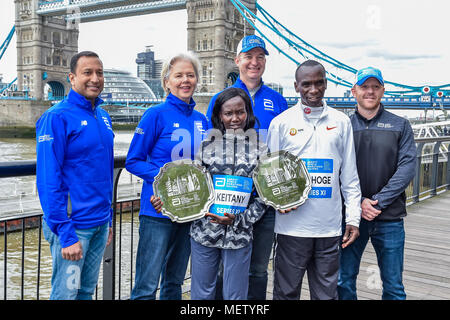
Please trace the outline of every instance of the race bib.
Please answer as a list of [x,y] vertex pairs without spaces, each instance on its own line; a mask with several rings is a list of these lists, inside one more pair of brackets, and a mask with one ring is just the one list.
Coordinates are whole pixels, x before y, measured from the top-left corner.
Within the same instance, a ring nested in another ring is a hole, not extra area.
[[302,158],[311,177],[311,181],[312,187],[310,192],[307,198],[331,198],[332,194],[333,163],[333,159],[304,159]]
[[226,213],[237,214],[244,212],[247,207],[252,190],[253,181],[251,177],[246,177],[227,175],[213,175],[213,181],[215,192],[215,201],[209,210],[212,213],[222,216]]

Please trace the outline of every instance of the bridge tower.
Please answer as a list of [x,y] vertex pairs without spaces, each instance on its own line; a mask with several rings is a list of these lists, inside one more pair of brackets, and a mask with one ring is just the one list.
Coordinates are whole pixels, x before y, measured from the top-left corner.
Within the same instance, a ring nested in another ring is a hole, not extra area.
[[66,23],[64,16],[40,16],[36,14],[39,0],[14,0],[15,4],[15,20],[17,43],[17,64],[18,90],[28,91],[28,96],[40,100],[46,97],[43,90],[48,91],[48,95],[55,97],[66,96],[70,88],[70,84],[66,78],[70,69],[70,60],[73,55],[77,53],[78,47],[78,24],[70,22]]
[[[187,49],[196,53],[200,60],[202,68],[201,81],[198,87],[200,92],[204,92],[215,93],[222,90],[229,85],[234,82],[238,74],[238,70],[234,62],[237,45],[244,35],[254,34],[254,30],[245,20],[229,0],[188,0],[186,4],[188,17],[187,36],[188,42]],[[256,14],[256,0],[243,0],[242,3]]]

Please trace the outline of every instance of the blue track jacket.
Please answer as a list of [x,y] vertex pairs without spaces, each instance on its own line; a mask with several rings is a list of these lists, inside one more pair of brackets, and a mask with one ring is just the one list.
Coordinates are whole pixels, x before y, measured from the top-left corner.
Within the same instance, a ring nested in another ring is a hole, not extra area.
[[142,188],[140,208],[140,214],[150,216],[168,218],[160,213],[157,213],[151,204],[150,199],[153,194],[153,188],[152,184],[160,169],[165,163],[181,159],[194,159],[195,154],[202,140],[205,136],[208,125],[206,118],[202,113],[194,110],[195,104],[194,99],[188,104],[169,93],[165,102],[156,106],[149,108],[143,115],[136,129],[127,155],[126,164],[126,169],[131,173],[143,179],[144,183]]
[[[252,101],[253,112],[258,121],[255,125],[255,129],[259,132],[261,138],[265,141],[270,123],[274,117],[280,114],[288,108],[285,98],[280,94],[267,86],[262,81],[260,89],[256,92]],[[213,97],[210,101],[206,115],[210,123],[214,105],[218,95],[220,94],[220,92],[213,96]],[[248,89],[239,77],[232,86],[242,89],[251,97]],[[211,122],[209,127],[212,127]]]
[[[114,159],[113,144],[114,134],[111,127],[111,121],[108,113],[98,106],[104,101],[97,97],[93,111],[91,102],[75,91],[71,90],[65,99],[47,110],[36,123],[36,140],[37,162],[36,171],[37,187],[45,221],[53,232],[58,236],[62,247],[67,247],[79,241],[74,229],[85,229],[99,226],[111,221],[112,215],[112,200]],[[70,194],[72,212],[68,215],[68,200]]]

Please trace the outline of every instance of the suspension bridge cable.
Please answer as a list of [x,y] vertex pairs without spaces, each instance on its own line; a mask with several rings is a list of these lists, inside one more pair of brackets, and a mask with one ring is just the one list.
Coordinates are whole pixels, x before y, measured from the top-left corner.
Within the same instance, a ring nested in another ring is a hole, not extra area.
[[[294,49],[299,53],[306,59],[308,58],[299,50],[306,51],[318,59],[323,60],[333,65],[336,65],[331,61],[326,58],[321,57],[316,54],[309,49],[305,48],[289,39],[285,36],[277,29],[272,28],[259,18],[244,5],[238,0],[232,0],[233,4],[237,3],[246,11],[248,15],[252,16],[255,20],[259,21],[262,25],[269,29],[288,43],[289,46]],[[335,79],[328,78],[329,81],[348,87],[352,87],[353,83],[341,78],[334,74],[328,71],[325,72],[330,75]],[[279,51],[287,56],[285,52],[277,47]],[[259,29],[255,27],[258,32],[263,35],[263,34]],[[243,17],[248,21],[247,17]],[[237,9],[242,12],[239,8]],[[269,21],[268,23],[273,24]],[[339,80],[337,81],[333,79]],[[254,24],[251,25],[254,26]]]
[[[290,35],[294,37],[300,41],[307,46],[311,48],[317,52],[321,55],[335,62],[331,64],[339,68],[344,69],[355,74],[358,70],[345,64],[333,58],[322,51],[316,48],[292,32],[272,16],[263,8],[258,4],[256,4],[257,9],[262,13],[265,18],[270,17],[270,19],[286,31]],[[384,82],[393,85],[399,87],[416,91],[419,91],[423,88],[420,86],[411,86],[393,82],[389,81]],[[316,55],[314,56],[320,59],[320,56]]]
[[5,91],[6,91],[13,85],[16,80],[17,82],[17,76],[15,79],[6,86],[4,88],[0,89],[0,94],[1,94]]
[[[292,32],[271,15],[262,7],[256,2],[256,8],[266,21],[259,18],[238,0],[230,0],[235,7],[244,18],[256,31],[282,54],[298,65],[299,62],[277,46],[261,31],[249,17],[251,17],[256,21],[260,22],[263,26],[273,32],[286,42],[289,47],[293,49],[305,59],[309,59],[303,52],[311,54],[315,58],[327,63],[339,69],[355,74],[358,70],[328,55],[322,51],[316,48],[309,43]],[[385,80],[385,83],[406,90],[387,90],[385,93],[389,95],[393,95],[397,96],[403,94],[421,93],[424,86],[413,86]],[[326,78],[334,83],[347,87],[352,87],[354,84],[332,73],[327,71],[327,74],[334,78]],[[444,84],[446,85],[433,86],[429,86],[432,92],[438,91],[450,86],[450,84]],[[290,36],[301,42],[303,45],[300,44],[288,38],[284,33],[286,33]]]
[[[274,23],[278,25],[290,35],[294,37],[300,41],[307,46],[318,52],[320,54],[332,60],[339,65],[334,64],[335,67],[340,67],[341,69],[345,69],[353,73],[356,73],[356,69],[345,64],[335,59],[316,48],[292,32],[288,29],[271,15],[262,7],[257,3],[256,7],[261,14],[268,20],[272,20],[269,22],[274,28]],[[410,89],[401,93],[420,92],[424,86],[412,86],[398,83],[390,81],[385,81],[385,83],[398,87]],[[440,89],[449,85],[442,85],[440,86],[430,86],[435,90]],[[386,91],[389,93],[398,93],[402,91]]]
[[[337,60],[318,49],[313,46],[292,32],[288,29],[271,15],[263,8],[257,3],[256,2],[256,7],[258,11],[262,13],[264,17],[268,20],[268,17],[290,35],[302,42],[305,45],[311,48],[316,51],[321,55],[335,62],[335,66],[342,66],[342,68],[347,70],[355,74],[358,70],[345,64]],[[271,25],[273,25],[272,22]]]
[[[270,17],[270,19],[286,31],[290,35],[294,37],[299,40],[306,45],[316,51],[322,55],[335,62],[334,66],[351,72],[355,74],[358,70],[345,64],[335,59],[316,48],[292,32],[288,29],[271,15],[262,7],[258,4],[256,4],[258,11],[262,13],[265,18]],[[411,86],[393,82],[389,81],[384,81],[389,84],[407,89],[410,89],[414,91],[419,91],[423,88],[420,86]],[[391,92],[395,93],[392,90]]]
[[14,25],[3,43],[2,44],[0,48],[0,61],[3,56],[15,32],[15,25]]
[[[256,26],[247,16],[242,10],[241,7],[251,16],[257,20],[270,29],[270,27],[255,15],[245,6],[238,0],[230,0],[235,7],[248,23],[268,42],[289,59],[298,65],[300,61],[298,61],[289,55],[281,49],[272,41],[258,28]],[[332,75],[335,78],[341,81],[337,81],[331,78],[326,78],[330,81],[339,85],[345,86],[351,88],[353,84],[349,82],[334,75],[327,71],[327,73]],[[309,50],[302,48],[306,51],[310,51]],[[289,39],[285,39],[286,41],[290,41]],[[278,31],[272,30],[276,33]],[[283,37],[280,33],[279,35]],[[311,51],[310,53],[314,55]]]

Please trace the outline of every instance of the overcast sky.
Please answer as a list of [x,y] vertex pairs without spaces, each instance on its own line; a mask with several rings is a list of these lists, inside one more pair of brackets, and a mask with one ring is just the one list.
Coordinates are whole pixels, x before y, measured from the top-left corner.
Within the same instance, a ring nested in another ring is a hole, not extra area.
[[[370,65],[381,69],[386,80],[409,85],[440,85],[450,83],[450,43],[448,36],[450,29],[450,0],[431,0],[426,2],[422,0],[324,0],[320,1],[278,0],[260,0],[258,3],[280,22],[298,36],[334,58],[357,69]],[[153,45],[157,59],[165,59],[176,53],[186,50],[187,36],[187,14],[185,10],[80,24],[79,50],[92,50],[99,53],[105,68],[115,68],[129,71],[136,75],[136,53],[144,51],[146,45]],[[263,77],[265,82],[278,82],[284,86],[286,95],[295,95],[293,88],[295,64],[279,53],[270,44],[266,71]],[[14,23],[14,0],[0,0],[0,43],[2,43]],[[6,81],[11,81],[16,75],[15,36],[6,53],[0,62],[0,71]],[[346,89],[329,83],[326,96],[340,96]],[[266,34],[297,60],[303,59],[291,50],[272,34]],[[353,79],[350,74],[325,65],[328,70],[352,82]]]

